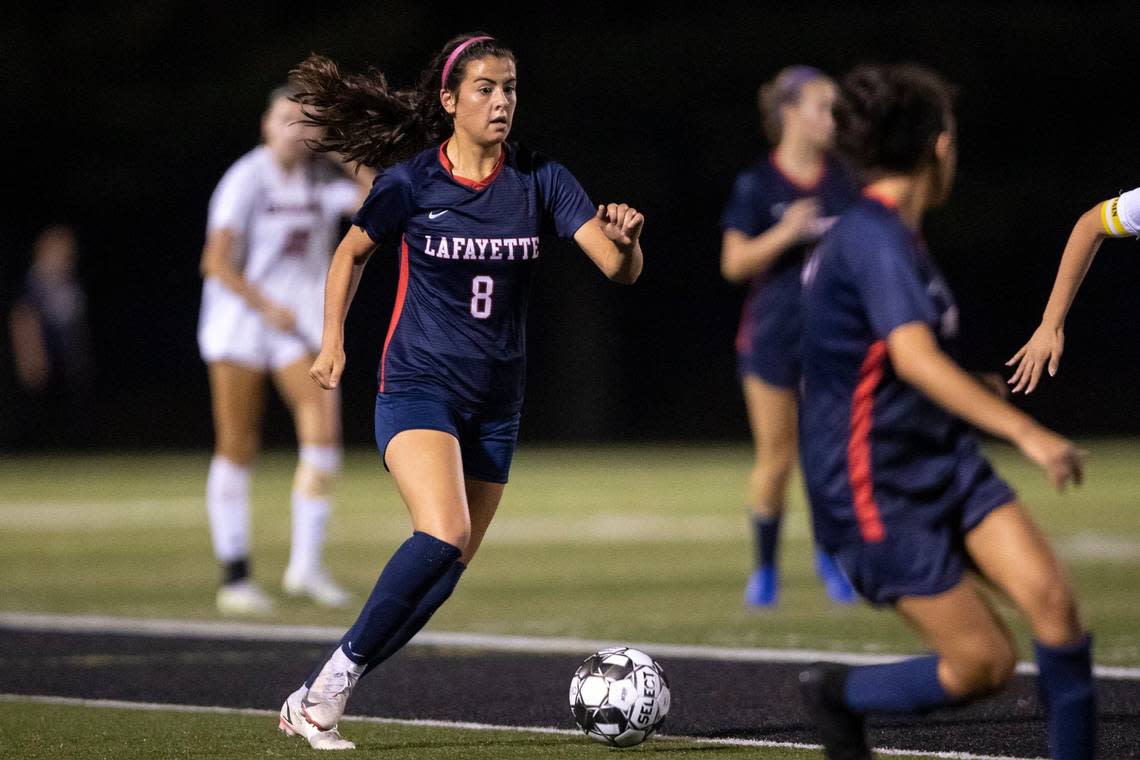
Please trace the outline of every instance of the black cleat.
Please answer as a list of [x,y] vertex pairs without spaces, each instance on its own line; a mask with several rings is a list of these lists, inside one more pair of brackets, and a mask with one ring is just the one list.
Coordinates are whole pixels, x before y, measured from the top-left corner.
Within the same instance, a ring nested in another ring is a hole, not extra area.
[[848,709],[843,701],[843,692],[849,666],[826,663],[815,663],[799,673],[801,696],[823,745],[825,757],[829,760],[871,760],[872,756],[866,737],[864,717]]

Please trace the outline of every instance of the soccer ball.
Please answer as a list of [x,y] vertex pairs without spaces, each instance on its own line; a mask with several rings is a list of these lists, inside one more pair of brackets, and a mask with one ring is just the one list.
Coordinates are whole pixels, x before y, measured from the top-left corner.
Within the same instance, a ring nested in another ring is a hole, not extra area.
[[586,658],[572,676],[569,697],[571,711],[579,727],[592,739],[616,747],[629,747],[639,744],[655,732],[662,723],[670,708],[671,697],[667,679],[661,666],[644,652],[629,647],[617,647],[602,650]]

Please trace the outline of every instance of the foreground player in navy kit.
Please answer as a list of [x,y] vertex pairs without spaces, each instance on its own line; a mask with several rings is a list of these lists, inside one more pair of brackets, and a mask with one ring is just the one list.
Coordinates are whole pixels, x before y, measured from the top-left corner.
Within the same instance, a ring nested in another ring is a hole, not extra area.
[[376,442],[411,515],[414,533],[389,560],[359,617],[332,653],[282,707],[280,727],[322,749],[352,748],[336,728],[356,680],[407,642],[449,596],[477,550],[503,494],[517,437],[525,368],[525,319],[530,289],[548,232],[573,239],[610,280],[632,284],[640,274],[643,259],[639,239],[645,217],[623,203],[594,207],[575,178],[559,163],[507,142],[516,106],[516,67],[514,53],[491,37],[479,35],[453,38],[430,66],[416,91],[392,91],[382,75],[342,76],[330,60],[312,56],[293,76],[312,121],[326,129],[322,147],[369,166],[386,166],[335,254],[327,278],[323,343],[311,373],[324,388],[336,388],[344,366],[343,322],[366,262],[378,245],[399,244],[400,266],[396,302],[380,362],[376,417]]
[[838,144],[868,180],[865,198],[845,214],[820,244],[805,276],[801,458],[811,501],[817,540],[832,552],[859,593],[875,605],[890,605],[924,637],[934,654],[890,664],[849,668],[820,664],[801,673],[801,687],[830,759],[870,758],[863,720],[867,713],[918,712],[974,699],[1000,687],[1012,674],[1016,658],[1011,636],[969,569],[1005,593],[1028,620],[1034,635],[1041,696],[1054,758],[1093,757],[1095,710],[1089,636],[1081,625],[1072,588],[1058,559],[1015,495],[982,457],[971,425],[1013,443],[1060,488],[1081,478],[1081,456],[1070,442],[1043,427],[974,380],[945,353],[957,332],[958,315],[950,290],[923,246],[919,231],[925,211],[942,203],[952,185],[956,156],[951,95],[940,78],[919,66],[860,66],[844,79],[837,107]]
[[[800,277],[806,252],[857,197],[857,186],[844,167],[829,154],[835,131],[832,110],[836,94],[835,83],[820,70],[807,66],[787,67],[761,88],[759,100],[767,138],[775,147],[765,159],[739,174],[722,216],[723,239],[720,269],[729,282],[749,284],[736,341],[740,377],[756,451],[749,484],[756,562],[745,591],[746,604],[762,607],[775,605],[778,597],[777,548],[788,483],[796,458],[796,387],[799,381]],[[826,553],[816,552],[816,569],[831,599],[844,603],[854,601],[852,588]]]

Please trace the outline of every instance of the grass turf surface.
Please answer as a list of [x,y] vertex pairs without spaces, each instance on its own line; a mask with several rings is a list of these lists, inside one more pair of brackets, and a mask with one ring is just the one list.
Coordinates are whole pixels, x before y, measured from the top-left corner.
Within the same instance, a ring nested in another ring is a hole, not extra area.
[[[718,446],[553,448],[522,447],[503,504],[480,553],[454,597],[431,622],[432,629],[646,641],[813,648],[849,651],[917,651],[920,643],[892,614],[867,607],[837,608],[828,603],[812,572],[809,534],[801,490],[794,486],[782,549],[783,591],[778,609],[757,613],[742,609],[741,594],[751,552],[742,494],[751,456],[747,448]],[[218,572],[211,554],[202,499],[208,454],[194,453],[8,458],[0,462],[0,577],[6,579],[0,609],[202,618],[214,617],[213,594]],[[1140,665],[1140,611],[1133,592],[1140,578],[1140,515],[1135,500],[1140,443],[1131,441],[1091,441],[1087,485],[1063,497],[1050,491],[1041,475],[1004,446],[991,450],[999,470],[1016,487],[1067,562],[1079,592],[1083,614],[1096,635],[1096,661],[1108,665]],[[373,451],[349,452],[326,552],[331,569],[362,601],[389,553],[408,535],[408,522],[393,486]],[[254,575],[276,593],[287,557],[292,454],[276,453],[262,457],[254,477]],[[357,608],[327,613],[300,601],[286,601],[269,621],[348,626]],[[1026,654],[1026,629],[1015,623]]]
[[[277,733],[275,716],[185,713],[18,703],[7,703],[0,713],[0,748],[9,748],[15,756],[32,760],[64,757],[121,760],[148,758],[272,758],[315,757],[306,742]],[[340,728],[358,747],[352,758],[363,752],[394,760],[412,759],[515,760],[615,757],[615,751],[582,737],[552,734],[475,730],[373,723],[345,720]],[[805,760],[819,754],[808,750],[712,745],[654,738],[639,747],[620,751],[622,756],[649,757],[682,757],[694,760],[735,760],[739,758],[762,758],[766,760]]]

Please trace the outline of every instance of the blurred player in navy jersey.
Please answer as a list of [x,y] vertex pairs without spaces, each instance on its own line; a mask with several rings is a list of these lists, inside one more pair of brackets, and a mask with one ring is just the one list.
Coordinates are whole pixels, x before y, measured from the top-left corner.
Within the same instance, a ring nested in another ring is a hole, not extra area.
[[1140,237],[1140,188],[1135,188],[1116,197],[1103,201],[1084,213],[1075,224],[1063,253],[1053,288],[1039,326],[1026,344],[1007,362],[1007,366],[1016,365],[1009,382],[1015,392],[1033,393],[1045,370],[1052,377],[1058,371],[1065,344],[1064,324],[1077,292],[1105,237]]
[[570,171],[549,158],[508,142],[517,100],[516,62],[512,51],[490,36],[478,34],[452,38],[424,73],[416,90],[393,90],[380,72],[345,77],[330,60],[314,55],[294,72],[301,102],[315,124],[326,128],[323,147],[370,166],[386,166],[335,254],[327,280],[323,343],[311,374],[324,388],[337,388],[344,365],[343,330],[345,316],[368,258],[379,247],[399,246],[399,275],[395,306],[380,360],[374,427],[379,451],[408,508],[414,533],[389,559],[360,615],[333,652],[283,704],[279,725],[285,733],[302,735],[316,749],[352,748],[336,728],[357,679],[402,647],[451,594],[479,546],[503,494],[517,437],[524,385],[526,309],[547,233],[573,239],[610,280],[630,284],[639,277],[643,259],[639,239],[645,217],[625,204],[593,205]]
[[[753,527],[755,565],[744,596],[748,605],[762,607],[774,606],[778,599],[778,542],[788,483],[796,458],[796,401],[799,370],[801,271],[808,251],[857,195],[856,183],[842,165],[829,154],[835,130],[832,112],[836,90],[834,82],[820,70],[807,66],[787,67],[760,89],[759,102],[767,138],[775,147],[766,157],[738,175],[722,216],[723,239],[721,261],[722,275],[732,283],[750,283],[736,339],[739,373],[755,447],[755,459],[749,483],[749,503]],[[816,569],[831,599],[843,603],[855,600],[851,587],[828,555],[816,550]]]
[[266,377],[271,378],[292,415],[300,448],[291,497],[292,527],[290,559],[282,583],[289,595],[309,597],[323,606],[338,607],[348,603],[348,594],[333,581],[320,559],[340,461],[340,411],[338,394],[321,393],[307,373],[320,344],[324,277],[341,219],[355,210],[366,190],[366,173],[354,181],[346,168],[313,153],[306,141],[319,137],[319,131],[303,125],[300,107],[289,99],[292,90],[284,86],[271,92],[261,124],[263,143],[239,159],[225,173],[210,200],[207,239],[200,266],[204,281],[198,332],[200,354],[208,366],[216,444],[207,479],[207,508],[215,556],[223,566],[223,582],[216,595],[217,606],[225,614],[267,614],[274,602],[253,580],[250,573],[250,516],[249,493],[252,465],[259,447]]
[[863,717],[870,713],[921,712],[978,698],[1001,687],[1012,675],[1016,659],[1012,636],[982,590],[979,576],[1007,595],[1027,619],[1034,635],[1040,692],[1054,758],[1092,758],[1095,732],[1095,697],[1091,666],[1091,639],[1079,620],[1075,596],[1063,567],[1011,488],[997,476],[981,453],[971,425],[1015,444],[1059,489],[1081,477],[1081,455],[1070,442],[1038,424],[963,371],[948,354],[958,330],[958,315],[953,296],[922,241],[920,230],[925,211],[944,202],[955,176],[956,152],[952,93],[938,76],[915,65],[859,66],[844,79],[836,110],[839,147],[864,174],[864,198],[842,217],[817,248],[805,274],[801,456],[819,543],[832,552],[859,593],[874,605],[889,605],[919,632],[934,654],[893,663],[851,668],[819,663],[801,673],[801,688],[830,759],[870,758]]

